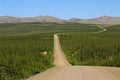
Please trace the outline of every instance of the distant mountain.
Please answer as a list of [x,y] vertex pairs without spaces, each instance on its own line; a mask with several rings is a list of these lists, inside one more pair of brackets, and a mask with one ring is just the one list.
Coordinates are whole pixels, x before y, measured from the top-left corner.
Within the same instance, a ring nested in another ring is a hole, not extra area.
[[49,16],[38,16],[36,17],[31,17],[25,18],[21,18],[20,22],[58,22],[63,21],[55,17]]
[[30,17],[22,18],[9,16],[1,16],[0,19],[0,23],[19,23],[32,22],[62,22],[62,20],[55,17],[49,16],[44,16]]
[[16,17],[8,16],[0,16],[0,23],[16,23],[20,21],[20,19]]
[[74,22],[81,23],[94,24],[120,24],[120,17],[113,17],[105,16],[101,16],[101,17],[90,19],[79,19],[73,18],[67,21],[70,22]]
[[71,22],[78,23],[82,23],[80,22],[84,19],[74,18],[70,18],[72,19],[67,20],[67,22]]
[[58,18],[51,16],[44,16],[30,17],[23,18],[8,16],[1,16],[0,19],[0,23],[18,23],[33,22],[68,22],[79,23],[94,24],[120,24],[120,17],[115,17],[103,16],[91,19],[84,19],[74,18],[67,20],[62,20]]

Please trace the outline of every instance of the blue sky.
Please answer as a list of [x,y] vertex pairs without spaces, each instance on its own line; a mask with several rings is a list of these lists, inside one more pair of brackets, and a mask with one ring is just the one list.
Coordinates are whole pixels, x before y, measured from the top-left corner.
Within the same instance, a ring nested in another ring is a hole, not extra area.
[[8,15],[20,17],[29,17],[41,15],[49,15],[64,19],[68,19],[73,17],[80,18],[92,18],[101,16],[105,15],[112,16],[116,16],[120,17],[120,0],[0,0],[0,16]]

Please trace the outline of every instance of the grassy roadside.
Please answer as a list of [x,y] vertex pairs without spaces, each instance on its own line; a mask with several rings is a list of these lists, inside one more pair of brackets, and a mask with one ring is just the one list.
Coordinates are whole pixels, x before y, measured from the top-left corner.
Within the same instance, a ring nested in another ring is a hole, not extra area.
[[[38,34],[39,35],[31,35],[15,36],[10,36],[0,37],[0,80],[20,80],[36,74],[41,72],[53,66],[53,37],[48,35],[46,35],[42,36]],[[48,55],[44,55],[44,52],[48,53],[46,54]]]
[[61,35],[60,38],[61,43],[63,50],[66,54],[67,57],[69,61],[72,65],[83,65],[100,66],[109,66],[120,67],[120,37],[119,39],[120,32],[120,26],[118,25],[116,26],[112,26],[107,28],[107,31],[99,34],[82,35],[81,34],[71,35],[73,34],[69,35]]

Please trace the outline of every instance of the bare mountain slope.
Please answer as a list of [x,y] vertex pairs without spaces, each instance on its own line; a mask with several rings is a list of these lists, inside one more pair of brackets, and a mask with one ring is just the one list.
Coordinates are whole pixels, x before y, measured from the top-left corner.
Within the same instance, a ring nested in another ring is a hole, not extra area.
[[8,16],[0,16],[0,23],[16,23],[20,21],[20,19],[16,17]]
[[72,22],[82,23],[95,24],[120,24],[120,17],[113,17],[105,16],[101,16],[101,17],[90,19],[79,19],[73,18],[67,21]]
[[31,17],[21,18],[9,16],[1,16],[0,19],[0,23],[18,23],[31,22],[62,22],[62,20],[55,17],[49,16],[43,16]]
[[33,18],[39,22],[56,22],[63,21],[55,17],[51,16],[37,16],[39,17],[35,17]]

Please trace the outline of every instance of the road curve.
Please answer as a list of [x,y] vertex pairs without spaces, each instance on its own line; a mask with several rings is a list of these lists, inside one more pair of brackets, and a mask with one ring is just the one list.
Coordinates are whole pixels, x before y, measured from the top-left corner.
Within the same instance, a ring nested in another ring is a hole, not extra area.
[[101,29],[103,30],[96,32],[94,33],[101,33],[106,31],[106,29],[100,26],[96,26]]
[[100,26],[95,26],[97,27],[101,29],[101,30],[96,32],[92,32],[92,34],[95,34],[104,32],[108,29],[106,29]]
[[59,44],[59,39],[58,35],[55,34],[54,37],[54,63],[56,66],[56,67],[49,69],[46,71],[41,73],[29,78],[29,79],[26,80],[120,80],[120,68],[112,67],[108,67],[92,66],[71,66],[68,61],[67,61],[63,52],[61,49],[60,42]]

